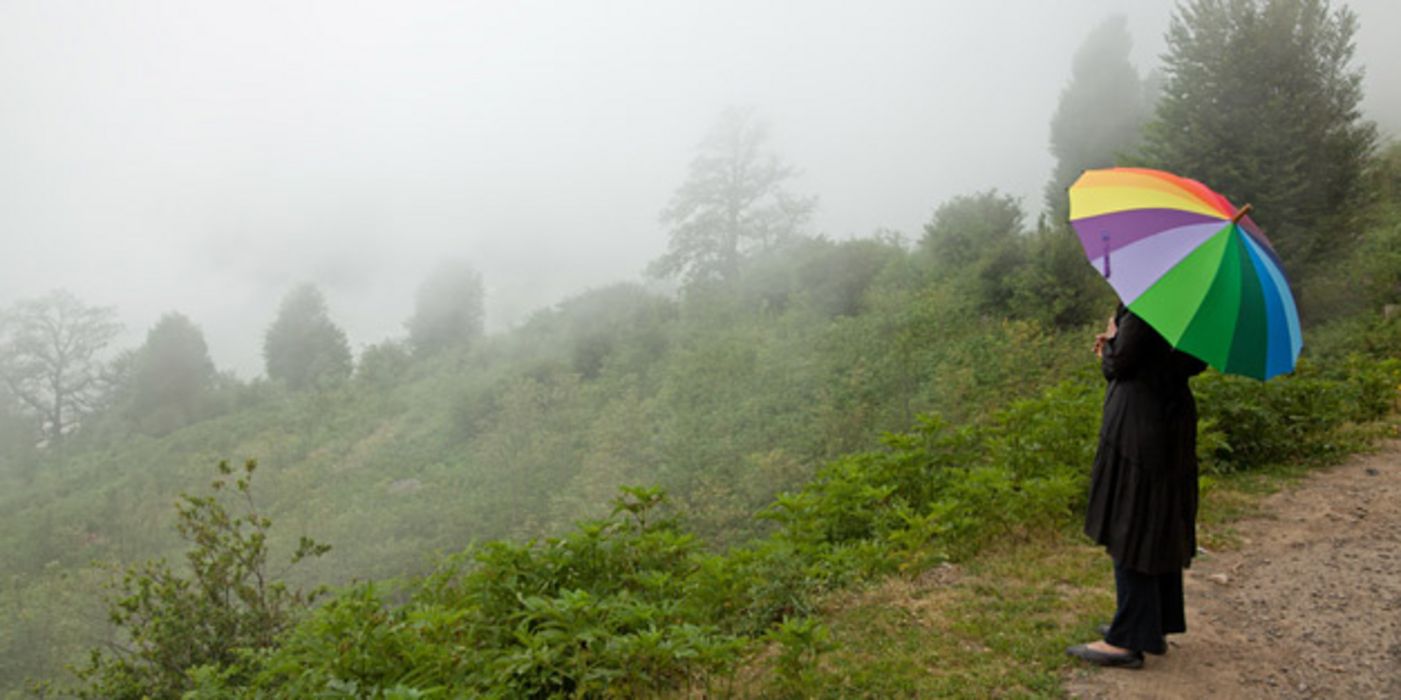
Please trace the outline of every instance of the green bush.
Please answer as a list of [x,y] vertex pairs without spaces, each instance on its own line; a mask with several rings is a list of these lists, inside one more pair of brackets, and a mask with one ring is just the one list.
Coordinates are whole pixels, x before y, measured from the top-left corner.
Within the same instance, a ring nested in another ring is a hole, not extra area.
[[[191,686],[187,670],[203,666],[233,666],[240,655],[256,650],[271,648],[319,593],[295,590],[273,577],[267,565],[267,534],[272,522],[256,512],[249,487],[257,463],[248,460],[239,476],[225,463],[218,464],[221,477],[212,484],[217,495],[207,497],[183,496],[178,506],[180,535],[193,546],[185,553],[190,572],[183,577],[162,560],[126,570],[116,596],[109,601],[109,620],[124,633],[125,643],[116,650],[94,649],[86,666],[75,670],[83,684],[74,691],[83,698],[176,698]],[[323,554],[330,548],[303,537],[291,563]],[[248,510],[244,516],[230,515],[219,495],[230,485]],[[225,682],[236,674],[224,674]]]
[[1265,465],[1325,459],[1351,447],[1341,442],[1337,430],[1345,424],[1372,421],[1383,417],[1395,406],[1397,381],[1401,379],[1401,361],[1394,359],[1375,361],[1354,355],[1325,369],[1303,358],[1293,375],[1266,382],[1209,372],[1193,381],[1202,420],[1211,427],[1211,451],[1208,455],[1208,467],[1214,471],[1226,472]]
[[438,571],[419,582],[406,604],[392,607],[368,584],[347,591],[296,628],[277,651],[251,660],[260,669],[248,691],[286,697],[333,695],[386,696],[393,692],[500,697],[632,697],[676,686],[736,662],[740,645],[736,637],[720,630],[696,594],[702,557],[693,538],[679,530],[674,519],[657,517],[664,496],[657,490],[627,489],[609,519],[582,524],[568,537],[518,545],[498,541],[447,561]]
[[[886,450],[848,456],[828,464],[802,491],[781,495],[764,515],[782,525],[780,536],[818,557],[837,556],[866,573],[924,565],[939,558],[960,558],[974,553],[987,538],[1035,526],[1058,526],[1068,522],[1084,498],[1083,492],[1097,432],[1099,395],[1083,382],[1067,381],[1032,399],[1017,401],[982,424],[953,428],[937,417],[924,417],[914,432],[885,436]],[[882,542],[864,556],[851,557],[853,544]]]

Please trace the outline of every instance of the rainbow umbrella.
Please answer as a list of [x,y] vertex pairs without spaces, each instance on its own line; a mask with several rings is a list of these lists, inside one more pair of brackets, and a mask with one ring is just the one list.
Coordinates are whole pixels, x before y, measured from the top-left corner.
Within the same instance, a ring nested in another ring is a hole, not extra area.
[[1221,371],[1264,379],[1293,370],[1302,345],[1297,309],[1278,258],[1267,238],[1247,215],[1249,204],[1238,210],[1223,197],[1198,182],[1156,170],[1133,168],[1087,170],[1069,189],[1071,221],[1089,258],[1129,309],[1162,334],[1175,347],[1196,356]]

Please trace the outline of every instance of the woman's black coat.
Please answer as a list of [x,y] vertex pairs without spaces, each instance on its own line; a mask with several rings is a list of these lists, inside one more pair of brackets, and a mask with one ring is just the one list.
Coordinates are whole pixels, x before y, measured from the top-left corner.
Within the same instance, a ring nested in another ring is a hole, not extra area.
[[1102,372],[1108,381],[1099,444],[1093,467],[1085,533],[1106,548],[1113,558],[1131,570],[1147,574],[1169,573],[1187,567],[1196,550],[1195,525],[1198,497],[1196,446],[1197,409],[1187,379],[1206,368],[1200,360],[1173,349],[1158,332],[1122,306],[1116,314],[1117,334],[1103,347]]

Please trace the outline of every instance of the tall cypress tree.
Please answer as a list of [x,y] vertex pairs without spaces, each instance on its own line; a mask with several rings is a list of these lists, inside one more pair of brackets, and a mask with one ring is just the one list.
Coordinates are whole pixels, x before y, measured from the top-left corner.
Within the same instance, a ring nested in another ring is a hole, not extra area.
[[1050,149],[1057,162],[1046,188],[1045,199],[1051,222],[1065,222],[1068,216],[1067,189],[1085,169],[1115,166],[1118,155],[1136,148],[1148,112],[1143,82],[1129,59],[1132,43],[1124,16],[1112,16],[1096,27],[1086,38],[1074,56],[1070,81],[1062,92],[1050,125]]

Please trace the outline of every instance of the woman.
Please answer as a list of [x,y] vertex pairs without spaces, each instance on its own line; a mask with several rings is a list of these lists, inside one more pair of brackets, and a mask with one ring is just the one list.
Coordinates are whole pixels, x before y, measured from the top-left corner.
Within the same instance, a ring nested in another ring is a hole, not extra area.
[[1118,611],[1109,625],[1101,627],[1104,640],[1070,647],[1068,653],[1098,665],[1141,668],[1144,653],[1161,654],[1167,651],[1165,635],[1185,632],[1182,574],[1196,550],[1195,517],[1197,508],[1196,407],[1187,379],[1205,369],[1204,362],[1172,348],[1159,333],[1121,305],[1094,343],[1107,385],[1099,443],[1093,467],[1085,533],[1107,549],[1114,561]]

